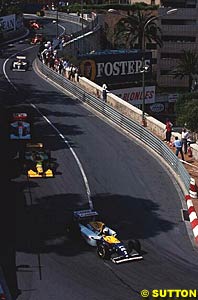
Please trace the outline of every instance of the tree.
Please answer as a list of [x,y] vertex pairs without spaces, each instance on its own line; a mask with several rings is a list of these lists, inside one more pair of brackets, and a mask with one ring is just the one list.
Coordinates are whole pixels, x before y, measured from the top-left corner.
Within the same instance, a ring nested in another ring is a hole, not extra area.
[[127,16],[123,18],[121,18],[117,24],[115,32],[115,38],[117,41],[120,40],[122,41],[131,48],[135,48],[142,49],[143,47],[143,35],[145,36],[145,40],[150,43],[154,42],[161,47],[162,46],[161,31],[160,27],[156,24],[156,19],[152,20],[145,29],[145,24],[151,19],[153,19],[154,15],[150,12],[143,12],[140,10],[138,11],[137,11],[132,15]]
[[188,94],[185,94],[180,97],[177,101],[176,104],[177,124],[179,126],[185,126],[190,130],[193,132],[198,132],[198,93],[192,93]]
[[184,76],[188,76],[189,78],[188,87],[188,91],[190,92],[192,87],[193,81],[193,76],[197,74],[198,74],[198,54],[195,52],[191,50],[183,50],[181,59],[175,69],[172,73],[172,74],[176,75],[173,77],[177,78],[178,76],[181,80]]

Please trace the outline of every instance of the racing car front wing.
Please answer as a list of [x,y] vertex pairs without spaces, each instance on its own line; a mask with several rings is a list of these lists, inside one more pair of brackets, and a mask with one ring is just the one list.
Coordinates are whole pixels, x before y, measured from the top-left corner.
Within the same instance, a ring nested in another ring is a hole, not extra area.
[[28,177],[33,178],[39,178],[37,177],[41,178],[39,177],[43,178],[50,177],[54,177],[52,170],[48,169],[48,170],[42,173],[38,173],[33,171],[34,170],[29,170],[28,173]]
[[25,69],[21,69],[23,68],[17,69],[19,68],[13,68],[12,71],[17,71],[21,72],[19,71],[25,72],[27,70]]
[[139,254],[137,253],[135,253],[128,256],[129,257],[120,256],[116,257],[112,257],[111,260],[112,262],[117,264],[121,263],[135,260],[140,260],[144,258]]

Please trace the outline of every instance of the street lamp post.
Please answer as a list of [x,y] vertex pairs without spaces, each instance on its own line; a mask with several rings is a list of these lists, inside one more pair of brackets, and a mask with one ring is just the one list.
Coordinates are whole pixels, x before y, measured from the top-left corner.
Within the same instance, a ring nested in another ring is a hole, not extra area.
[[142,35],[142,71],[141,69],[142,75],[142,125],[145,126],[146,126],[145,113],[145,72],[149,71],[148,70],[148,67],[145,66],[145,53],[146,49],[145,38],[145,32],[148,26],[154,21],[163,16],[171,14],[177,12],[177,9],[169,9],[164,15],[156,16],[151,17],[144,25]]
[[58,2],[57,0],[56,14],[56,38],[58,38]]
[[81,29],[83,32],[83,0],[81,0]]
[[[149,68],[147,67],[149,66],[145,66],[145,54],[146,50],[145,37],[145,33],[148,26],[154,21],[161,17],[177,12],[178,9],[169,9],[165,14],[158,16],[154,16],[149,19],[144,25],[142,35],[142,66],[140,71],[142,74],[142,125],[145,126],[146,126],[145,113],[145,72],[147,72]],[[119,12],[115,9],[109,9],[108,12],[120,15],[124,17],[130,18],[130,16],[127,16]]]
[[145,53],[146,49],[145,40],[145,32],[150,23],[159,18],[159,16],[154,16],[146,22],[143,28],[142,37],[142,68],[140,72],[142,73],[142,124],[145,128],[146,127],[145,112],[145,72],[149,71],[148,70],[148,66],[146,69],[145,62]]
[[82,37],[81,42],[82,40],[81,45],[81,53],[84,53],[84,35],[83,20],[83,0],[81,0],[81,33]]

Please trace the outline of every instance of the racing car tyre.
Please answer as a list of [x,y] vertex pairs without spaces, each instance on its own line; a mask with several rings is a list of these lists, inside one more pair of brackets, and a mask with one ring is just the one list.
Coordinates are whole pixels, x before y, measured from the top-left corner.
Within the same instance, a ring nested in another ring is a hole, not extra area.
[[128,250],[130,254],[132,251],[133,250],[137,251],[139,253],[141,250],[141,246],[140,241],[136,239],[136,240],[129,241],[128,244]]
[[108,250],[105,246],[106,245],[100,244],[98,244],[97,247],[97,253],[100,258],[105,259],[110,259],[110,254]]

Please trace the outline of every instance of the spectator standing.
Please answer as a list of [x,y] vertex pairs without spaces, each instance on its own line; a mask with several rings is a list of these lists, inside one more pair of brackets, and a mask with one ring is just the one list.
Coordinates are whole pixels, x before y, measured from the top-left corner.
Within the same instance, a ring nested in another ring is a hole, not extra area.
[[184,157],[182,147],[182,140],[178,139],[178,135],[177,137],[176,135],[175,140],[173,143],[173,147],[177,148],[176,149],[176,153],[175,153],[178,158],[178,156],[179,152],[180,153],[183,161],[184,161]]
[[102,86],[103,90],[102,91],[102,97],[105,102],[106,102],[107,98],[107,85],[104,83]]
[[166,136],[166,142],[170,144],[171,142],[172,127],[173,125],[168,118],[167,120],[166,118],[166,130],[165,128]]
[[71,63],[70,70],[69,79],[73,81],[75,80],[75,72],[76,70],[74,65],[72,64]]
[[189,132],[185,129],[187,128],[183,128],[182,131],[181,135],[182,141],[182,145],[184,152],[184,154],[187,154],[187,143],[189,136]]
[[59,63],[58,70],[59,74],[62,74],[63,70],[63,60],[61,59],[60,58]]

